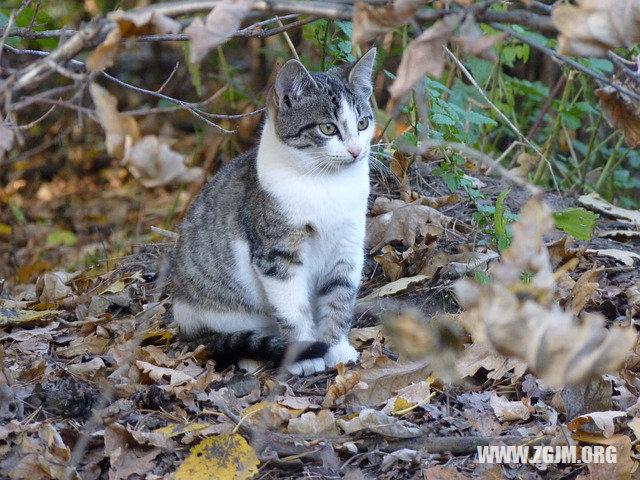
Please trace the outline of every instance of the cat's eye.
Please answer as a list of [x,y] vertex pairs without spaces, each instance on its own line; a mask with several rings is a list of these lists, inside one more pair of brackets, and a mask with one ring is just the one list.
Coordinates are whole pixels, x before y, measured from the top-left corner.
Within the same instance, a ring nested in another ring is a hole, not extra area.
[[369,118],[365,117],[362,117],[358,122],[358,130],[361,131],[367,129],[369,125]]
[[324,124],[319,124],[320,131],[324,134],[328,136],[334,135],[337,131],[337,128],[335,124],[331,123],[322,123]]

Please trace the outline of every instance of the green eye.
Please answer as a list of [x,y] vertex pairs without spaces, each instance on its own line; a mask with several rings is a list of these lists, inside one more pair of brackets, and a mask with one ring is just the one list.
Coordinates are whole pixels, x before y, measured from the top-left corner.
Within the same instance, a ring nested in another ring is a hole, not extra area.
[[365,117],[364,117],[360,119],[358,123],[358,130],[362,131],[363,130],[367,129],[369,125],[369,118]]
[[323,124],[319,124],[320,131],[324,134],[328,136],[334,135],[337,131],[335,124],[331,123],[325,123]]

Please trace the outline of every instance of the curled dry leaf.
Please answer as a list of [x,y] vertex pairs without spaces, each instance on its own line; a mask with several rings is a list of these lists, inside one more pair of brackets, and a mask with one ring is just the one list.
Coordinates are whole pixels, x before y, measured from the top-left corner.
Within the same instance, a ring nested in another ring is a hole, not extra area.
[[389,109],[393,110],[401,98],[405,96],[418,81],[426,74],[438,77],[442,74],[445,62],[443,48],[464,18],[464,13],[450,14],[435,23],[418,37],[408,44],[403,53],[397,73],[397,77],[389,88],[391,99]]
[[[632,443],[630,438],[625,435],[616,434],[606,439],[606,444],[615,447],[616,458],[616,462],[604,462],[600,463],[592,462],[587,464],[590,480],[609,480],[613,479],[620,480],[630,480],[637,475],[637,463],[632,456]],[[636,475],[632,474],[636,471]]]
[[460,34],[452,39],[454,43],[462,47],[463,51],[470,55],[478,57],[493,62],[498,61],[497,54],[490,49],[504,39],[508,35],[504,33],[493,36],[486,35],[478,25],[472,15],[469,15],[461,25]]
[[319,435],[317,434],[333,435],[338,434],[336,423],[333,413],[327,409],[323,409],[316,413],[311,412],[303,413],[300,417],[289,420],[287,428],[287,432],[295,434]]
[[[489,345],[499,353],[524,360],[532,371],[551,386],[561,386],[577,383],[601,374],[618,369],[629,354],[636,341],[636,335],[632,329],[612,328],[607,331],[604,327],[604,319],[598,315],[585,314],[580,324],[571,313],[563,311],[553,300],[555,284],[548,253],[543,242],[543,233],[549,229],[551,223],[548,209],[535,198],[527,203],[521,213],[521,220],[512,225],[513,239],[511,247],[503,253],[503,262],[491,269],[493,284],[481,286],[468,279],[459,280],[454,287],[461,305],[466,309],[462,317],[475,340]],[[524,286],[520,279],[521,271],[532,272],[532,281]]]
[[347,371],[345,366],[342,363],[337,365],[338,374],[335,379],[335,383],[330,386],[321,405],[324,408],[329,408],[337,404],[346,394],[357,386],[360,382],[360,375],[355,371]]
[[626,209],[612,204],[601,198],[599,194],[595,193],[592,193],[587,195],[583,195],[578,198],[578,202],[586,208],[614,217],[622,222],[628,223],[640,228],[640,210],[636,210]]
[[421,430],[416,426],[408,422],[372,409],[366,408],[361,411],[357,417],[348,420],[342,419],[337,419],[337,424],[346,434],[350,434],[364,430],[368,430],[383,436],[393,438],[414,438],[422,434]]
[[353,19],[353,28],[352,41],[353,45],[359,45],[373,40],[376,36],[397,30],[409,21],[413,16],[420,5],[427,2],[424,0],[405,0],[403,1],[396,1],[391,5],[386,5],[382,7],[378,7],[362,2],[356,2]]
[[[618,128],[622,130],[627,144],[631,147],[637,147],[640,143],[640,117],[638,114],[638,102],[620,92],[611,86],[606,86],[596,90],[596,94],[599,98],[599,104],[602,110],[603,115],[612,128]],[[628,85],[627,88],[632,88]]]
[[587,56],[604,56],[608,50],[623,46],[628,47],[640,40],[640,31],[638,24],[640,20],[640,0],[579,0],[577,5],[562,4],[555,7],[552,12],[553,23],[560,33],[558,40],[558,48],[559,52],[566,55]]
[[105,131],[107,152],[111,156],[118,158],[123,158],[125,149],[125,142],[132,144],[140,140],[141,134],[137,123],[132,116],[121,114],[117,109],[117,99],[102,87],[94,83],[90,87],[90,91],[100,123]]
[[72,288],[66,285],[69,281],[76,277],[79,273],[69,273],[62,271],[57,272],[47,273],[38,278],[36,285],[36,295],[40,303],[45,304],[56,304],[60,300],[72,294]]
[[119,159],[144,186],[151,187],[179,182],[190,182],[200,180],[203,174],[202,168],[188,168],[184,165],[187,157],[170,149],[167,143],[154,135],[141,136],[136,120],[132,116],[121,114],[117,109],[117,99],[105,89],[96,84],[91,84],[90,92],[96,108],[96,112],[106,135],[106,145],[108,154]]
[[510,401],[506,398],[495,393],[492,393],[490,400],[490,404],[498,418],[503,421],[515,421],[520,420],[524,421],[529,419],[531,414],[535,409],[529,405],[527,405],[522,401]]
[[216,5],[207,16],[205,23],[199,18],[195,18],[192,22],[185,30],[190,39],[190,59],[192,63],[197,63],[203,60],[209,51],[222,43],[238,30],[242,21],[245,16],[253,6],[254,0],[223,0]]
[[383,197],[377,197],[371,210],[371,216],[367,222],[367,236],[366,243],[372,253],[378,250],[384,245],[394,242],[401,242],[406,247],[412,246],[419,235],[425,237],[432,236],[437,237],[442,235],[443,230],[452,223],[452,218],[445,215],[431,207],[422,204],[418,201],[409,204],[397,199],[393,200]]
[[413,383],[419,382],[428,378],[432,370],[426,362],[412,362],[403,364],[397,363],[392,366],[367,369],[360,371],[360,375],[363,382],[367,388],[361,389],[355,389],[349,392],[347,396],[347,401],[361,405],[372,406],[384,403],[399,390]]
[[146,135],[138,142],[132,145],[126,144],[125,154],[122,160],[131,172],[144,186],[149,188],[174,183],[199,181],[203,175],[203,171],[199,168],[185,168],[186,156],[173,150],[156,135]]
[[620,411],[601,411],[597,412],[593,412],[586,415],[582,415],[571,420],[567,425],[568,428],[575,432],[584,424],[592,420],[600,430],[602,430],[604,436],[608,438],[613,435],[615,427],[614,422],[615,418],[621,417],[626,415],[626,412]]
[[387,402],[382,411],[388,414],[393,414],[416,405],[429,403],[431,395],[431,384],[427,381],[421,381],[405,387],[397,391],[395,396],[391,397]]
[[598,275],[604,268],[593,268],[583,273],[578,279],[573,287],[571,294],[571,309],[574,315],[578,316],[582,311],[588,302],[592,301],[598,297],[597,292],[599,285],[596,280]]
[[89,56],[87,60],[87,69],[92,72],[101,71],[113,65],[115,57],[121,48],[121,43],[123,39],[142,35],[176,33],[181,29],[180,23],[165,16],[151,10],[143,11],[127,11],[117,10],[109,14],[107,18],[115,23],[114,29],[110,31],[105,39]]

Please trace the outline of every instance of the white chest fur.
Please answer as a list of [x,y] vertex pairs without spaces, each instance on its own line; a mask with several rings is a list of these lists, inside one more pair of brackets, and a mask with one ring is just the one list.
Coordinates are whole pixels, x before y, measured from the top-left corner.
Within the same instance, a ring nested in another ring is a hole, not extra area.
[[368,161],[364,159],[346,168],[321,174],[305,174],[303,166],[306,160],[300,157],[306,154],[281,143],[267,123],[258,152],[257,163],[258,178],[261,186],[275,198],[294,226],[301,227],[310,223],[318,233],[307,245],[305,253],[307,264],[315,270],[321,270],[329,257],[361,255],[364,243],[367,202],[369,191],[369,172]]

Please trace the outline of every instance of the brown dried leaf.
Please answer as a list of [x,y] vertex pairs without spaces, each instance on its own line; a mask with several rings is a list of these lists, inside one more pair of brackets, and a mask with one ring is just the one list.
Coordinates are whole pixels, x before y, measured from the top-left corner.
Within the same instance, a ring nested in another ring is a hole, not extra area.
[[489,36],[485,34],[475,21],[473,15],[468,15],[461,26],[460,34],[452,39],[453,42],[461,47],[463,51],[470,55],[485,59],[491,62],[496,62],[498,59],[496,53],[491,50],[491,48],[508,36],[504,33],[493,36]]
[[606,86],[596,90],[596,94],[599,98],[599,103],[606,121],[614,128],[618,128],[622,130],[627,144],[631,147],[637,147],[640,143],[640,116],[638,113],[640,107],[637,101],[619,92],[613,86]]
[[494,392],[491,394],[490,403],[497,417],[503,421],[515,421],[520,420],[524,421],[528,420],[531,414],[534,409],[530,405],[528,406],[522,401],[510,401],[505,397],[498,395]]
[[68,282],[78,275],[78,273],[70,273],[62,271],[57,272],[47,273],[38,278],[36,285],[36,295],[40,303],[45,304],[55,304],[60,300],[72,294],[72,288],[66,285]]
[[195,18],[192,22],[185,30],[190,39],[190,62],[197,63],[203,60],[210,50],[221,44],[238,30],[242,21],[245,16],[253,6],[254,0],[223,0],[215,6],[207,16],[205,23],[199,18]]
[[613,435],[615,427],[614,422],[615,418],[626,416],[626,412],[622,411],[601,411],[597,412],[592,412],[588,414],[577,417],[571,420],[567,425],[569,429],[575,432],[584,424],[592,420],[596,425],[602,431],[605,438],[609,438]]
[[439,20],[410,43],[404,50],[400,64],[398,68],[396,78],[389,88],[391,99],[389,109],[393,110],[400,99],[405,96],[418,81],[426,74],[438,77],[442,74],[445,62],[443,48],[464,17],[465,13],[456,13]]
[[396,0],[393,5],[386,5],[382,7],[376,7],[363,2],[356,3],[354,11],[352,42],[354,46],[360,45],[370,41],[379,35],[394,31],[406,24],[415,13],[420,5],[427,2],[424,0]]
[[328,435],[334,435],[338,434],[336,423],[333,413],[330,410],[324,409],[316,413],[310,412],[302,414],[300,417],[290,419],[288,423],[287,429],[287,433],[298,434],[317,435],[321,434]]
[[589,302],[599,297],[596,295],[599,285],[595,280],[604,267],[596,268],[595,267],[583,273],[576,282],[571,293],[572,297],[571,304],[571,309],[574,315],[578,316]]
[[114,423],[106,427],[104,434],[104,453],[109,457],[110,463],[109,480],[116,480],[125,479],[134,474],[143,476],[154,468],[154,458],[162,451],[158,448],[153,448],[149,449],[141,446],[134,440],[130,432],[123,426],[117,423]]
[[516,358],[506,357],[497,353],[490,347],[480,341],[475,341],[466,348],[464,353],[457,363],[456,367],[461,377],[472,376],[481,368],[488,370],[487,378],[495,380],[500,380],[508,372],[513,370],[513,374],[509,377],[515,382],[526,373],[527,367],[526,363]]
[[628,47],[640,40],[640,32],[638,25],[640,10],[640,0],[579,0],[577,6],[565,4],[558,5],[553,9],[552,14],[553,23],[560,33],[558,40],[558,48],[560,54],[579,56],[604,56],[609,49],[623,46]]
[[630,480],[635,477],[631,473],[636,471],[637,465],[632,456],[632,443],[630,438],[625,435],[616,434],[607,439],[606,445],[615,446],[616,462],[604,462],[600,463],[592,462],[587,464],[590,475],[589,480]]
[[140,140],[141,135],[136,121],[132,116],[120,114],[117,109],[117,99],[113,96],[104,88],[94,83],[90,87],[90,92],[95,106],[99,121],[105,131],[106,137],[106,145],[108,154],[116,158],[123,158],[125,147],[125,143],[134,143]]
[[329,408],[335,406],[343,397],[360,383],[360,376],[358,372],[354,371],[347,371],[345,366],[342,363],[337,365],[338,374],[335,379],[335,383],[329,387],[322,403],[322,408]]
[[402,364],[398,363],[390,367],[373,368],[360,371],[361,381],[368,387],[364,389],[355,389],[348,393],[347,398],[348,401],[362,405],[373,406],[386,402],[395,392],[407,386],[427,379],[432,370],[426,362],[414,362]]
[[395,242],[402,242],[405,247],[409,247],[415,244],[418,236],[428,237],[433,236],[437,237],[441,235],[444,229],[452,223],[452,218],[445,215],[431,207],[419,204],[419,201],[407,204],[401,200],[392,200],[385,197],[377,197],[370,212],[372,217],[368,218],[367,225],[367,245],[372,253],[378,250],[383,246]]
[[416,426],[408,422],[372,409],[366,408],[361,411],[357,417],[347,420],[338,418],[337,423],[346,434],[352,434],[364,430],[368,430],[383,436],[391,438],[414,438],[421,435],[422,431]]
[[151,10],[143,11],[128,11],[116,10],[106,17],[116,23],[115,28],[111,30],[105,39],[89,56],[87,60],[87,69],[92,72],[102,71],[114,64],[115,57],[120,50],[123,39],[142,35],[176,33],[181,29],[180,23],[165,16]]
[[201,180],[204,173],[202,169],[197,167],[188,168],[184,165],[187,160],[186,156],[173,150],[156,135],[146,135],[138,142],[126,148],[124,156],[122,160],[136,178],[146,187],[150,188],[159,186],[184,182],[195,182]]

